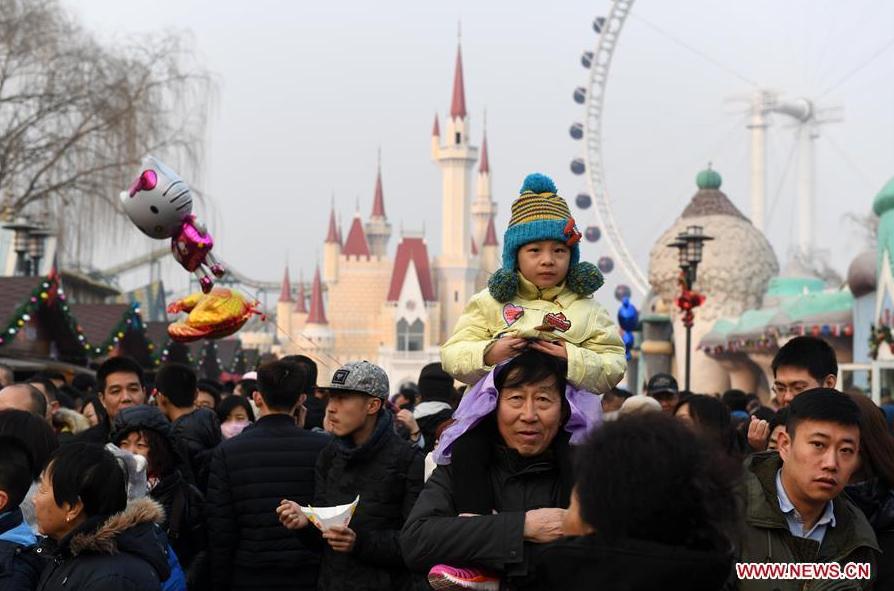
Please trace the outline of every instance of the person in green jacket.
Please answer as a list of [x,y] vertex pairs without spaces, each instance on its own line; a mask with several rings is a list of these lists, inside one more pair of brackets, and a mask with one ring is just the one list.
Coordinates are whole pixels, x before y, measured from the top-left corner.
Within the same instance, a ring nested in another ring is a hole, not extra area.
[[804,578],[785,578],[785,573],[777,571],[766,578],[756,578],[756,571],[747,572],[753,563],[837,563],[833,568],[845,573],[848,563],[868,564],[873,574],[879,550],[875,535],[863,514],[842,492],[860,463],[860,441],[859,410],[854,402],[836,389],[816,388],[799,395],[790,404],[786,431],[779,435],[777,451],[753,454],[746,464],[744,480],[745,504],[745,522],[740,548],[740,559],[736,572],[739,588],[744,591],[822,589],[869,589],[872,579]]

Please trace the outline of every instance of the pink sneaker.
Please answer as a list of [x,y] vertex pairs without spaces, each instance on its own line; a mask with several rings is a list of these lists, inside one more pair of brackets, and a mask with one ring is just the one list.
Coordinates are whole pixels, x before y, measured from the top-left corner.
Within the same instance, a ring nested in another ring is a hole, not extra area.
[[499,591],[500,583],[499,579],[479,569],[467,569],[457,568],[447,565],[440,564],[433,567],[428,573],[428,581],[432,588],[436,590],[458,591],[463,590],[488,591]]

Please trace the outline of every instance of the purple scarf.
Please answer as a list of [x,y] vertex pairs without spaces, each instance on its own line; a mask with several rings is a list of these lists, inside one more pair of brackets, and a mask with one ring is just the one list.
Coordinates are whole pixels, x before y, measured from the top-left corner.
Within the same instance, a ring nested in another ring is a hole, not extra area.
[[[456,422],[444,430],[433,453],[433,458],[438,465],[449,465],[451,461],[451,449],[454,442],[462,435],[477,425],[485,417],[496,410],[499,394],[495,385],[495,376],[506,366],[506,361],[489,373],[466,392],[453,416]],[[570,440],[571,445],[580,445],[591,431],[602,423],[602,408],[599,396],[583,390],[579,390],[568,384],[565,390],[565,395],[570,407],[570,414],[564,428],[571,435]]]

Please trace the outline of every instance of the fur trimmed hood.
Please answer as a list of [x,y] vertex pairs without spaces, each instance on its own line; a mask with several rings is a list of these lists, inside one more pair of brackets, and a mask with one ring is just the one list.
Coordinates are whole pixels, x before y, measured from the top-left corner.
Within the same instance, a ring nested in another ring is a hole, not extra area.
[[96,529],[75,534],[72,538],[69,545],[69,550],[74,557],[84,552],[113,555],[123,551],[132,551],[132,545],[121,539],[126,534],[137,533],[132,531],[136,527],[145,524],[155,525],[163,522],[165,513],[162,505],[147,497],[132,501],[123,511],[111,516]]

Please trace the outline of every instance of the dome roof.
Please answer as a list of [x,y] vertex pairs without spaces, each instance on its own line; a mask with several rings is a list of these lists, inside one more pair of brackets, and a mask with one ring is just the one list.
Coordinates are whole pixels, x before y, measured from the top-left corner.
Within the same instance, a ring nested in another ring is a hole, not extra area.
[[701,171],[697,174],[696,183],[699,189],[711,189],[718,190],[722,184],[722,177],[718,172],[712,169],[710,164],[707,169]]
[[877,262],[877,253],[874,251],[866,251],[856,256],[848,267],[847,278],[847,282],[853,296],[857,298],[875,291],[877,284],[876,272]]

